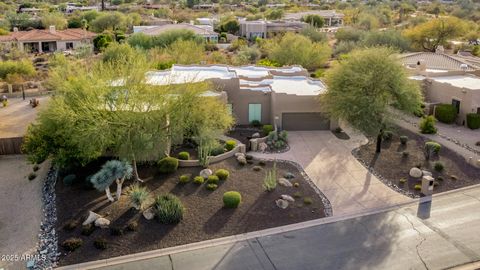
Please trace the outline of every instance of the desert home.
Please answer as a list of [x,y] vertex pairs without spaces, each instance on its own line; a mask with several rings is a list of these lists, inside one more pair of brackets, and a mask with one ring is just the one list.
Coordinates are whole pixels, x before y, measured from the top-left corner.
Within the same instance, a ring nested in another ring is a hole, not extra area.
[[174,65],[170,70],[150,72],[147,76],[149,83],[160,85],[206,81],[210,81],[216,89],[210,94],[217,95],[225,100],[230,110],[236,119],[237,124],[245,125],[255,121],[266,124],[271,123],[281,129],[290,130],[330,130],[334,124],[322,111],[318,101],[318,95],[326,91],[326,87],[322,81],[309,78],[306,70],[298,66],[275,68],[255,66],[247,66],[235,67],[219,65],[191,66]]
[[134,33],[142,33],[146,35],[153,36],[159,35],[168,31],[175,30],[187,30],[191,31],[200,36],[204,38],[206,42],[217,43],[219,35],[213,29],[212,25],[195,25],[192,23],[179,23],[175,24],[154,25],[150,26],[134,26]]
[[0,43],[8,48],[16,47],[29,53],[36,53],[55,52],[73,50],[86,45],[91,46],[93,51],[93,40],[96,34],[82,29],[74,29],[56,30],[54,26],[50,26],[49,29],[35,29],[28,31],[19,31],[16,29],[8,35],[0,36]]

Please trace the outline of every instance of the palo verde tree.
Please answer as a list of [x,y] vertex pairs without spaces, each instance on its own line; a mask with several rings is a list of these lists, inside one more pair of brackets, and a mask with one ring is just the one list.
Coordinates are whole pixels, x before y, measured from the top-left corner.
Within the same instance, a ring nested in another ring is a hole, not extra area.
[[105,191],[108,199],[112,202],[115,200],[112,195],[110,191],[110,186],[115,182],[117,186],[116,195],[116,199],[119,200],[122,192],[122,186],[125,180],[131,178],[133,169],[131,165],[127,161],[111,160],[105,163],[102,167],[100,171],[93,175],[90,181],[97,190],[101,191]]
[[391,106],[403,111],[413,112],[418,109],[422,100],[422,96],[417,84],[408,79],[406,72],[395,56],[391,49],[382,47],[375,47],[366,49],[356,50],[347,55],[344,60],[340,60],[326,75],[328,91],[320,97],[322,104],[333,117],[347,122],[354,128],[361,131],[368,136],[377,136],[377,153],[381,151],[382,133],[391,120]]

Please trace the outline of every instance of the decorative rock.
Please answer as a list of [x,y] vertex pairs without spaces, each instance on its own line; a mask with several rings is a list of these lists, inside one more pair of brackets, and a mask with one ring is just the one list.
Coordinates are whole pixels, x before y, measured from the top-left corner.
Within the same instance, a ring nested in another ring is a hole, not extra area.
[[239,163],[239,164],[243,165],[247,164],[247,161],[245,156],[239,156],[238,155],[237,160]]
[[238,152],[233,155],[237,158],[240,157],[245,157],[245,154],[241,152]]
[[281,194],[281,199],[291,202],[295,202],[295,199],[293,197],[289,195],[283,194],[282,196]]
[[260,133],[257,132],[257,133],[252,134],[252,138],[259,138],[260,137]]
[[279,199],[275,201],[276,205],[280,208],[282,209],[286,209],[288,207],[289,203],[288,201],[281,199]]
[[412,167],[409,173],[409,174],[411,177],[418,178],[422,177],[422,170],[418,169],[420,168]]
[[104,228],[108,228],[108,227],[110,224],[110,220],[109,220],[105,218],[98,218],[95,222],[95,226],[97,227]]
[[263,142],[259,144],[258,149],[260,152],[265,152],[268,147],[269,146],[265,143]]
[[143,215],[145,219],[149,220],[153,219],[155,215],[153,211],[153,208],[151,207],[147,209],[141,214]]
[[203,169],[202,172],[201,170],[199,175],[202,177],[206,179],[207,178],[211,175],[213,174],[212,170],[208,169]]
[[282,186],[288,187],[292,187],[293,186],[291,182],[288,180],[284,178],[280,178],[279,180],[278,178],[278,184]]
[[291,179],[295,178],[294,174],[290,172],[286,172],[288,173],[285,173],[284,177],[287,179]]
[[422,170],[422,175],[425,176],[432,176],[432,173],[428,171],[424,170]]
[[97,219],[103,217],[98,214],[92,211],[89,211],[89,214],[87,218],[82,224],[83,225],[91,224],[92,223],[96,221]]

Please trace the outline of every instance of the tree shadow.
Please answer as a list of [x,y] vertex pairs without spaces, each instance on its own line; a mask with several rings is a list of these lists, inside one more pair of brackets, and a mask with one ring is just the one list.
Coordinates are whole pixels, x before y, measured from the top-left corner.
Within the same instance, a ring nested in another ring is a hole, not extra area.
[[204,225],[203,227],[203,231],[207,234],[214,234],[219,232],[228,222],[233,215],[235,213],[236,209],[223,208],[220,208],[217,212],[210,217]]

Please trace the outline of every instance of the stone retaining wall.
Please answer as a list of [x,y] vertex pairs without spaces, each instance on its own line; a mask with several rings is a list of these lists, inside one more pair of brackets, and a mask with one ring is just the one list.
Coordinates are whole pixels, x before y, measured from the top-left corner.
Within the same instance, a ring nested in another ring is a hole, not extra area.
[[[246,148],[244,144],[238,144],[235,148],[225,153],[215,156],[209,156],[209,162],[210,164],[219,162],[234,156],[235,154],[239,152],[244,153],[246,152]],[[201,166],[200,161],[198,160],[179,160],[179,167],[192,167]]]

